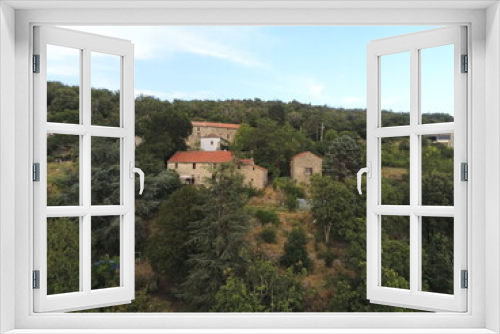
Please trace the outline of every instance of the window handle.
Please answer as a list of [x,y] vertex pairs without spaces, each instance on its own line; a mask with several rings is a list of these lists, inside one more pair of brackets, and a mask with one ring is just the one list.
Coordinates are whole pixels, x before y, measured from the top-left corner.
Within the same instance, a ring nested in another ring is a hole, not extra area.
[[363,173],[367,173],[367,177],[370,178],[371,178],[371,162],[367,162],[368,167],[362,168],[357,172],[357,187],[359,194],[362,194],[361,185],[361,181],[362,175]]
[[136,168],[134,165],[134,162],[130,162],[129,166],[130,168],[130,174],[129,174],[131,179],[134,179],[135,173],[139,174],[140,180],[140,189],[139,194],[142,195],[144,188],[144,173],[140,168]]

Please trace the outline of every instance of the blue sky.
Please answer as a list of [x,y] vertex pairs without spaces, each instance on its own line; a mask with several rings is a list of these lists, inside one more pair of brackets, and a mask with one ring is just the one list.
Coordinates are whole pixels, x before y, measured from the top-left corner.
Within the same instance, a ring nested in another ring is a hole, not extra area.
[[[366,108],[366,45],[372,40],[429,29],[434,27],[418,27],[396,26],[383,27],[301,26],[255,26],[135,27],[107,27],[66,27],[74,29],[131,40],[135,45],[135,81],[136,95],[142,94],[153,95],[163,99],[254,99],[292,101],[349,108]],[[453,113],[453,87],[448,84],[453,82],[452,64],[449,60],[453,48],[444,46],[433,50],[426,50],[422,57],[422,82],[426,84],[422,94],[422,112],[435,111]],[[382,59],[382,103],[384,108],[408,112],[409,100],[409,57],[401,54]],[[113,56],[93,55],[92,86],[117,89],[118,65]],[[49,80],[56,80],[74,84],[78,82],[78,72],[74,65],[67,66],[66,62],[71,58],[69,54],[56,51],[49,55]]]

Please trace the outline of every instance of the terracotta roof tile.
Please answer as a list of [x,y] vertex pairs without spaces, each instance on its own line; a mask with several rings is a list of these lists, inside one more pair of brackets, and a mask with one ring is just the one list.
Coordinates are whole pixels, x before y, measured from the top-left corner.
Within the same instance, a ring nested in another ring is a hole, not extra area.
[[211,127],[226,128],[237,129],[241,126],[240,124],[220,123],[212,122],[208,122],[192,121],[192,126],[201,127]]
[[233,160],[232,152],[228,151],[181,151],[175,153],[167,162],[194,163],[218,163],[229,162]]

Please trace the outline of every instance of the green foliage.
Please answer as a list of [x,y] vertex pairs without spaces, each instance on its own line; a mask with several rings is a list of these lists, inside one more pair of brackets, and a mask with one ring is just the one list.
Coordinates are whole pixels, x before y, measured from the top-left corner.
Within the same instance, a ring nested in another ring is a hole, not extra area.
[[297,199],[305,197],[305,193],[303,189],[299,186],[293,180],[288,177],[281,177],[275,179],[273,183],[274,188],[280,191],[283,204],[290,211],[294,211],[298,208],[298,204]]
[[319,254],[319,258],[324,260],[325,264],[326,267],[331,268],[335,259],[335,254],[332,250],[328,250]]
[[262,231],[259,235],[260,239],[266,243],[276,243],[276,239],[277,235],[276,230],[273,228],[266,228],[262,230]]
[[362,153],[360,144],[349,135],[345,134],[335,138],[327,147],[324,162],[324,174],[333,177],[338,180],[343,180],[347,177],[355,176],[357,172],[361,167],[361,157]]
[[274,121],[278,124],[280,125],[284,125],[286,116],[284,106],[280,103],[276,103],[270,107],[268,111],[269,117],[270,119]]
[[290,175],[290,161],[293,156],[310,148],[312,144],[301,132],[296,130],[288,124],[280,125],[276,122],[272,120],[263,118],[256,121],[255,127],[245,124],[240,127],[235,136],[234,149],[240,156],[252,156],[257,164],[268,169],[271,175],[275,177],[281,175],[285,176]]
[[305,269],[307,273],[311,273],[313,268],[313,264],[308,254],[306,247],[307,242],[306,238],[306,234],[302,228],[294,228],[290,233],[286,242],[284,246],[284,253],[280,260],[281,265],[287,268],[292,268],[293,272],[297,273],[301,273]]
[[194,252],[193,246],[188,244],[190,236],[190,224],[200,220],[204,217],[204,212],[201,207],[209,202],[205,189],[192,186],[183,186],[169,197],[166,201],[161,204],[158,214],[155,218],[155,225],[158,230],[149,240],[146,250],[146,256],[155,272],[161,275],[173,284],[181,284],[185,279],[190,267],[186,261]]
[[272,224],[270,225],[276,226],[280,224],[280,220],[278,214],[272,211],[258,209],[254,211],[253,216],[263,225]]
[[305,292],[301,282],[304,276],[294,274],[292,270],[280,271],[270,261],[254,260],[250,265],[244,276],[241,278],[235,276],[233,271],[229,270],[226,271],[227,278],[225,283],[216,294],[216,302],[211,310],[217,312],[295,312],[303,310],[303,303]]
[[100,289],[105,288],[116,287],[120,286],[120,274],[119,272],[120,260],[119,256],[115,256],[111,257],[109,255],[105,255],[98,260],[94,262],[92,266],[91,285],[91,289]]
[[181,285],[182,291],[180,296],[186,303],[187,308],[191,311],[207,311],[215,302],[215,296],[220,287],[225,283],[224,271],[230,268],[237,274],[244,272],[247,264],[247,243],[245,238],[249,230],[249,221],[250,217],[245,210],[247,199],[244,192],[243,178],[235,169],[232,164],[221,164],[213,172],[213,178],[208,180],[208,194],[210,201],[200,207],[204,219],[189,224],[190,238],[188,245],[194,248],[194,253],[188,261],[190,268],[187,278]]
[[62,293],[79,291],[79,224],[70,218],[52,218],[47,220],[47,294],[55,294]]
[[353,216],[356,204],[359,200],[354,192],[354,188],[349,184],[334,180],[332,177],[315,175],[311,179],[311,211],[314,217],[315,225],[323,232],[325,244],[329,244],[332,229],[336,226],[337,231],[336,234],[339,238],[345,233],[339,229],[350,229],[350,227],[343,224]]

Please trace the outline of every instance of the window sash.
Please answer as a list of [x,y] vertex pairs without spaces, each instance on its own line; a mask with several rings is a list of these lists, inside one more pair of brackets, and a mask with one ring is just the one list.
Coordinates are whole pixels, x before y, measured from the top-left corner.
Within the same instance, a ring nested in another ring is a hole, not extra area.
[[[460,180],[460,164],[467,161],[466,121],[467,93],[467,76],[460,72],[460,56],[467,53],[465,40],[467,28],[455,26],[430,30],[373,41],[368,46],[368,61],[367,140],[367,160],[372,167],[372,178],[367,180],[367,297],[372,302],[380,304],[426,310],[451,311],[465,312],[467,308],[467,289],[461,289],[460,272],[467,269],[467,183]],[[454,123],[420,124],[420,49],[454,44]],[[447,295],[420,291],[422,276],[420,229],[422,216],[445,217],[454,217],[454,295]],[[454,207],[446,207],[424,206],[420,205],[421,177],[421,134],[455,133],[454,158]],[[410,126],[381,127],[380,75],[381,56],[410,51]],[[381,287],[381,235],[381,215],[393,215],[410,216],[410,290]],[[381,138],[405,136],[410,137],[410,206],[381,205]]]
[[[34,29],[34,54],[40,54],[40,73],[33,74],[34,82],[34,161],[40,163],[40,181],[34,184],[34,270],[40,270],[40,289],[33,289],[35,312],[71,311],[130,302],[134,297],[134,229],[134,180],[129,177],[129,161],[133,162],[135,145],[134,126],[133,46],[130,42],[71,30],[41,26]],[[46,52],[48,44],[72,48],[80,50],[80,99],[79,112],[80,124],[47,123],[47,79]],[[47,295],[47,217],[80,217],[79,248],[79,275],[80,287],[78,292],[51,295]],[[80,206],[47,207],[47,144],[46,137],[48,133],[71,135],[79,136],[80,148]],[[120,127],[115,128],[91,125],[90,53],[95,51],[119,56],[121,60],[120,109]],[[95,290],[91,290],[91,217],[105,215],[120,216],[120,287]],[[91,204],[91,137],[103,137],[118,138],[120,142],[120,205],[103,206]]]

